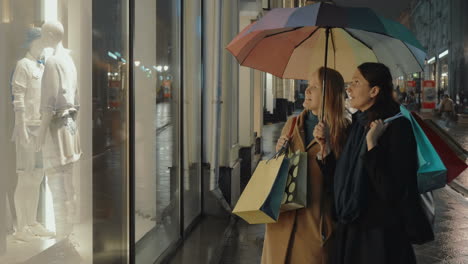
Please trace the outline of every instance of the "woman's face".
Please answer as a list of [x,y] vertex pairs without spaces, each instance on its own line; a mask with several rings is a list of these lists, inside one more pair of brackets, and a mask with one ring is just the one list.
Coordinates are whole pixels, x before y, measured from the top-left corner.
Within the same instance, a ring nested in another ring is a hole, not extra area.
[[310,110],[311,111],[315,114],[317,114],[321,104],[322,96],[322,83],[320,82],[319,75],[318,71],[317,71],[313,73],[312,77],[309,81],[309,84],[305,92],[305,99],[303,105],[306,110]]
[[352,78],[352,82],[351,83],[346,90],[348,94],[350,106],[361,111],[365,111],[373,105],[375,101],[375,97],[377,96],[379,87],[370,87],[368,82],[361,73],[358,68],[354,74]]

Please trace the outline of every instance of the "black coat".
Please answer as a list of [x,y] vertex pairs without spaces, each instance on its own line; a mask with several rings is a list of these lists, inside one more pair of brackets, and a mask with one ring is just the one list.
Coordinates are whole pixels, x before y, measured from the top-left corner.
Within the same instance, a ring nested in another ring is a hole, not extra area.
[[[393,121],[378,141],[378,145],[360,157],[364,160],[368,179],[367,204],[356,220],[348,224],[338,223],[335,233],[335,244],[331,253],[332,264],[356,264],[376,263],[383,264],[387,263],[394,264],[416,263],[414,252],[408,234],[406,224],[411,205],[418,204],[419,195],[417,188],[417,152],[416,143],[410,123],[406,118],[400,118]],[[334,155],[328,155],[321,165],[322,173],[332,182],[336,163]],[[330,188],[327,192],[334,192]]]

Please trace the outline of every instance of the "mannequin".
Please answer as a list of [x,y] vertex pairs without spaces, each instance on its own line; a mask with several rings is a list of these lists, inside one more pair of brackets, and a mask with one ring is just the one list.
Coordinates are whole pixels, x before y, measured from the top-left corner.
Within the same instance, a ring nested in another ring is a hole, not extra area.
[[40,118],[39,107],[41,92],[41,81],[44,69],[43,60],[41,60],[41,56],[45,47],[44,43],[41,38],[41,30],[37,28],[33,28],[28,32],[27,43],[29,50],[24,58],[18,61],[16,67],[12,80],[13,103],[15,114],[15,127],[12,139],[16,144],[17,167],[18,181],[14,197],[16,208],[17,221],[16,232],[13,234],[15,239],[27,242],[32,240],[37,236],[53,236],[54,233],[44,228],[41,224],[36,222],[39,198],[40,186],[44,176],[44,172],[42,166],[42,156],[40,152],[36,153],[34,148],[34,144],[37,140],[37,134],[40,123]]
[[[81,153],[78,130],[76,120],[79,109],[79,102],[77,84],[77,73],[75,65],[68,51],[62,45],[64,30],[61,22],[46,22],[42,27],[42,34],[46,47],[54,49],[53,55],[49,57],[46,63],[42,80],[42,84],[40,110],[42,118],[38,135],[39,139],[36,143],[36,151],[43,150],[44,156],[44,163],[53,197],[56,218],[57,234],[58,238],[66,236],[72,231],[70,225],[75,217],[76,199],[73,184],[73,166],[80,159]],[[66,212],[65,217],[59,212]]]

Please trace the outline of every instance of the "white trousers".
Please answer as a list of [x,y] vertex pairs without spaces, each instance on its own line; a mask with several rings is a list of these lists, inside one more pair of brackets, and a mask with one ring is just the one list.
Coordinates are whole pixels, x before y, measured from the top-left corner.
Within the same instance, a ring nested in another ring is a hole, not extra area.
[[16,230],[20,231],[28,225],[34,224],[37,220],[37,214],[39,202],[40,188],[44,175],[42,156],[41,152],[35,152],[33,146],[36,139],[34,135],[30,134],[31,144],[27,146],[24,146],[17,142],[16,147],[16,165],[18,178],[18,182],[16,187],[14,196],[16,216],[17,217]]

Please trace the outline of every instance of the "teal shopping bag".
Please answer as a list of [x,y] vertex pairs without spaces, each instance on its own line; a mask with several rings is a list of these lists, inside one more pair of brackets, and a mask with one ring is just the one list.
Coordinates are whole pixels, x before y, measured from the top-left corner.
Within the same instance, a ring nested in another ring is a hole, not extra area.
[[445,186],[446,180],[447,170],[438,154],[422,129],[407,109],[401,105],[400,110],[404,117],[410,121],[412,126],[417,145],[418,165],[419,165],[417,178],[418,180],[418,188],[420,193],[425,193]]

